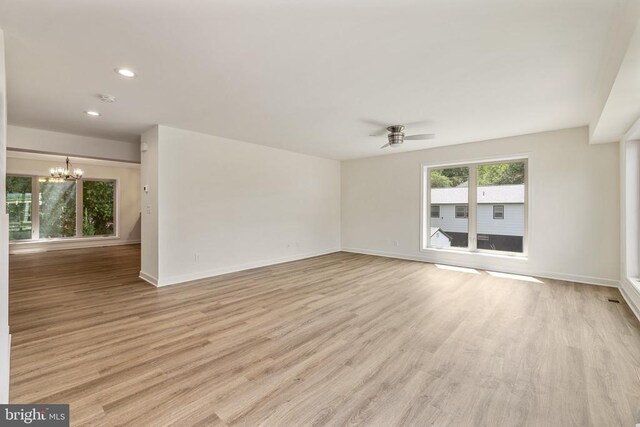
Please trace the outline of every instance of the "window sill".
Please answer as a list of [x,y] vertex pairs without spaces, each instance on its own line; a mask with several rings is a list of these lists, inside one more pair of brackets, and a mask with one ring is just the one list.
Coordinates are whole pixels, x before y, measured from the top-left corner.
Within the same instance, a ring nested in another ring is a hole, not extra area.
[[43,244],[71,242],[78,243],[76,242],[91,241],[118,240],[120,236],[103,236],[99,237],[86,237],[54,238],[48,239],[28,240],[10,241],[10,246],[15,245],[17,246],[31,244]]
[[430,253],[442,253],[462,255],[467,255],[475,257],[488,257],[493,258],[512,259],[520,261],[527,261],[529,256],[522,254],[516,254],[506,253],[504,254],[488,252],[473,252],[465,250],[448,249],[432,248],[422,248],[419,252]]

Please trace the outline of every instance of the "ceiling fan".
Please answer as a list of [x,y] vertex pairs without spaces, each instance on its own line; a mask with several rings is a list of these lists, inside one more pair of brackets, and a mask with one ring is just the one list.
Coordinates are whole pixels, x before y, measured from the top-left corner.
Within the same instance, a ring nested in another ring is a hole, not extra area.
[[[435,138],[435,134],[421,134],[411,135],[405,136],[404,130],[406,126],[400,125],[394,125],[386,127],[388,143],[379,148],[393,147],[401,145],[406,140],[427,140]],[[380,133],[372,135],[373,136],[378,136]]]

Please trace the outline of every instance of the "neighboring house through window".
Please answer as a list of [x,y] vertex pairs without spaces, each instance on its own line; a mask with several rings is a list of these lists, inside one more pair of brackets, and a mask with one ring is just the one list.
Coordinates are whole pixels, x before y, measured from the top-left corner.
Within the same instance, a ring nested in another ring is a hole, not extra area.
[[[432,167],[424,166],[425,194],[426,205],[424,207],[423,230],[432,230],[431,237],[426,231],[422,236],[423,248],[439,248],[450,247],[474,252],[487,250],[522,254],[526,253],[527,193],[527,159],[515,159],[498,161],[448,165]],[[449,243],[439,237],[438,233],[432,231],[436,230],[447,236]]]

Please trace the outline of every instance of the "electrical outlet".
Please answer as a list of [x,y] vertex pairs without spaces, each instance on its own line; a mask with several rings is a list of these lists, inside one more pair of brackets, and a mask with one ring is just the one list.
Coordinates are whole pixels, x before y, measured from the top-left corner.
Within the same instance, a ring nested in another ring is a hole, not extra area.
[[200,259],[200,257],[199,253],[195,252],[197,253],[194,253],[194,262],[198,263]]
[[393,243],[394,247],[398,247],[399,245],[399,244],[398,240],[393,240]]

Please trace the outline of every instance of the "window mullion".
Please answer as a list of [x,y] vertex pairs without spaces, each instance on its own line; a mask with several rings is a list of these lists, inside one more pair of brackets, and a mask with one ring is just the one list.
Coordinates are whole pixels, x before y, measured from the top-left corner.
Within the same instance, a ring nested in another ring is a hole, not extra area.
[[76,237],[83,237],[83,185],[82,180],[77,180],[76,183]]
[[471,164],[469,168],[468,203],[468,250],[472,252],[477,252],[477,165]]
[[430,169],[427,168],[422,171],[426,171],[426,175],[423,179],[423,193],[429,214],[423,219],[423,224],[424,230],[422,230],[422,237],[424,240],[422,247],[431,247],[431,238],[430,232],[432,220],[431,215],[431,186]]
[[40,238],[39,233],[39,207],[40,203],[39,182],[39,178],[34,176],[31,177],[32,183],[32,195],[31,210],[32,232],[32,239],[37,240]]

